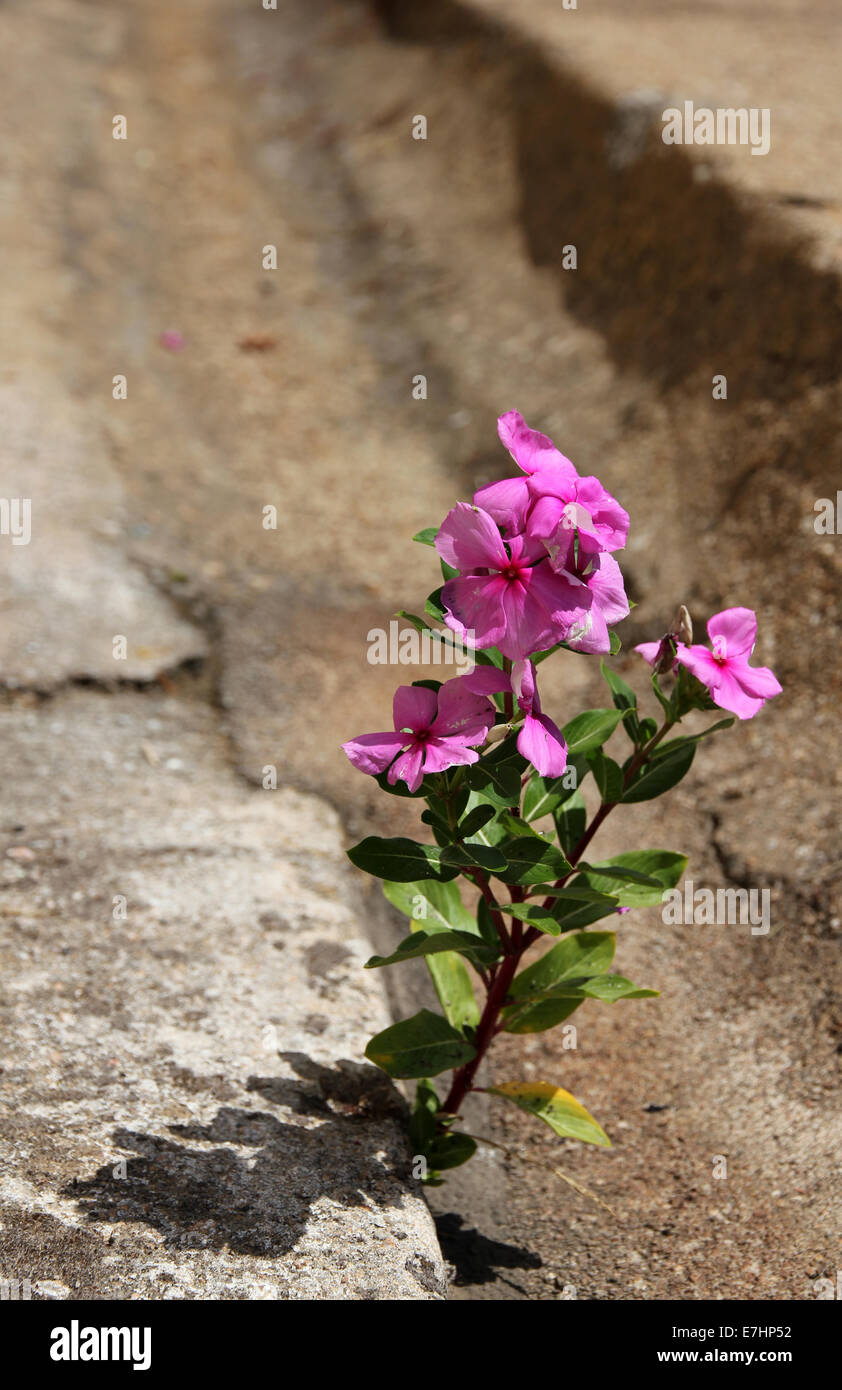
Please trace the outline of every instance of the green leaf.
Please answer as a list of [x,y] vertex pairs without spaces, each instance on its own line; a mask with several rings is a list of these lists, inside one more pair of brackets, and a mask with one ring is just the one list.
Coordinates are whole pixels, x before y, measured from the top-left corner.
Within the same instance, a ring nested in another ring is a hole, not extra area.
[[430,807],[420,814],[422,822],[432,827],[434,832],[439,831],[436,835],[437,842],[441,845],[450,844],[454,838],[454,832],[446,820],[437,809]]
[[526,1034],[546,1031],[557,1026],[578,1009],[585,1000],[581,998],[545,998],[533,1003],[504,1011],[502,1017],[504,1031],[515,1034]]
[[492,951],[479,935],[452,931],[428,932],[417,930],[403,940],[392,954],[386,957],[374,955],[366,962],[365,969],[379,968],[412,959],[453,951],[479,964],[490,964],[499,957],[500,951]]
[[566,979],[588,977],[604,973],[612,963],[616,947],[616,934],[612,932],[583,932],[567,936],[538,960],[515,976],[509,991],[511,997],[516,999],[533,998],[544,993]]
[[[489,845],[498,844],[507,837],[505,829],[496,819],[489,819],[486,824],[473,834],[464,838],[473,842]],[[500,808],[497,804],[490,801],[482,791],[469,790],[468,795],[467,808],[469,812],[480,806],[490,807],[495,815]]]
[[[444,883],[433,880],[410,883],[385,882],[382,886],[385,897],[411,920],[413,931],[433,932],[453,930],[481,936],[479,926],[462,902],[455,882]],[[426,957],[426,964],[446,1017],[453,1027],[476,1026],[480,1016],[470,977],[463,960],[453,951]]]
[[513,814],[509,810],[499,813],[498,818],[509,839],[515,839],[523,837],[535,838],[547,843],[547,836],[541,833],[521,817]]
[[466,785],[475,790],[481,790],[490,802],[499,807],[507,807],[519,804],[521,785],[521,771],[515,759],[503,762],[484,758],[467,768]]
[[693,675],[687,667],[679,665],[670,705],[674,711],[673,718],[680,719],[688,712],[695,709],[711,711],[717,708],[707,687]]
[[637,695],[633,688],[628,684],[620,674],[607,665],[604,658],[601,662],[601,670],[611,692],[615,707],[622,710],[637,708]]
[[439,528],[434,526],[422,529],[412,537],[413,541],[433,547],[434,547]]
[[662,693],[657,673],[653,671],[651,678],[651,683],[653,691],[661,706],[667,719],[674,718],[672,711],[671,700]]
[[475,1048],[441,1016],[423,1008],[414,1016],[390,1026],[371,1039],[365,1050],[366,1057],[394,1078],[426,1078],[465,1064],[476,1055]]
[[[477,903],[477,920],[480,932],[485,941],[499,949],[500,943],[500,936],[492,914],[492,909],[483,896]],[[499,907],[494,910],[502,914],[503,909]]]
[[623,791],[623,773],[618,763],[605,755],[602,749],[598,748],[588,754],[588,759],[603,802],[613,804],[622,799]]
[[673,754],[644,766],[640,774],[625,791],[622,798],[624,803],[634,803],[656,798],[678,783],[688,771],[696,751],[694,743],[682,744]]
[[566,933],[583,929],[606,917],[616,915],[617,907],[621,904],[619,898],[605,895],[595,902],[568,902],[561,908],[556,907],[556,915],[562,932]]
[[600,1126],[578,1101],[567,1091],[545,1082],[509,1082],[490,1088],[491,1093],[498,1095],[510,1101],[526,1112],[534,1115],[549,1125],[558,1135],[596,1144],[603,1147],[610,1147],[610,1140]]
[[397,610],[396,617],[406,620],[420,632],[426,631],[431,632],[436,632],[425,619],[407,610]]
[[444,881],[456,877],[458,870],[441,862],[444,851],[439,847],[419,843],[403,837],[385,838],[370,836],[346,852],[356,867],[375,876],[394,882],[410,882],[432,878]]
[[603,860],[598,871],[590,864],[580,861],[577,867],[580,872],[590,871],[599,873],[600,877],[612,879],[625,884],[634,883],[660,888],[660,882],[650,875],[626,865],[615,865]]
[[616,655],[622,650],[622,642],[616,632],[611,631],[609,635],[610,647],[609,655]]
[[571,853],[582,838],[586,828],[587,818],[587,810],[581,792],[577,791],[563,806],[556,810],[553,817],[560,845],[565,853]]
[[486,647],[481,650],[477,648],[474,652],[475,660],[477,664],[481,665],[496,666],[499,670],[503,668],[505,658],[497,647]]
[[475,1028],[480,1020],[480,1011],[476,1001],[470,975],[463,959],[455,952],[445,952],[424,958],[442,1009],[449,1023],[461,1033],[466,1027]]
[[481,804],[473,807],[459,824],[457,832],[459,840],[465,840],[477,834],[495,815],[495,808],[487,804]]
[[447,1131],[437,1135],[424,1154],[431,1169],[436,1172],[443,1171],[460,1166],[468,1161],[476,1153],[477,1143],[471,1136],[457,1131]]
[[400,911],[425,931],[436,929],[479,932],[473,916],[463,905],[456,882],[428,881],[413,882],[383,882],[382,887],[384,896]]
[[507,862],[506,869],[498,874],[506,883],[530,884],[559,879],[571,871],[571,867],[564,855],[556,846],[538,837],[530,835],[503,842],[502,850]]
[[710,735],[714,733],[730,727],[736,722],[736,718],[732,716],[718,721],[705,730],[693,735],[684,736],[659,744],[653,751],[649,758],[653,762],[663,757],[669,756],[675,752],[681,747],[690,744],[697,744]]
[[544,778],[536,773],[531,777],[525,791],[523,803],[523,816],[526,821],[533,821],[553,812],[562,804],[574,796],[589,768],[588,764],[584,757],[568,757],[568,764],[564,774],[557,778]]
[[633,688],[615,671],[606,665],[604,659],[601,663],[601,670],[611,692],[615,708],[622,710],[623,725],[630,738],[636,745],[640,743],[640,723],[637,713],[637,695]]
[[443,586],[441,586],[428,596],[425,605],[425,612],[431,617],[440,622],[444,620],[445,610],[441,601],[442,590]]
[[503,910],[511,916],[532,926],[545,933],[557,936],[560,932],[560,925],[553,913],[539,904],[506,904]]
[[621,711],[614,709],[592,709],[583,712],[565,725],[561,732],[567,743],[569,754],[585,754],[601,746],[610,736],[616,728],[622,717]]
[[[437,806],[447,819],[448,805],[457,822],[467,807],[472,794],[468,788],[463,787],[456,790],[450,790],[446,799],[433,794],[429,799],[431,805]],[[446,780],[456,775],[461,769],[458,768],[444,774]]]
[[[606,893],[615,893],[620,906],[639,907],[660,904],[664,890],[674,887],[681,879],[687,867],[687,857],[679,853],[661,850],[642,850],[623,853],[603,862],[594,863],[586,868],[580,867],[577,878],[581,877],[586,885]],[[641,882],[637,879],[628,882],[618,889],[616,885],[616,875],[610,871],[629,869],[654,881],[656,886]],[[603,868],[609,871],[603,874]]]
[[[611,1003],[623,998],[639,998],[658,997],[659,991],[637,986],[621,975],[613,974],[597,977],[581,984],[581,991],[585,996]],[[558,988],[562,991],[566,986],[562,984]]]
[[[633,999],[656,997],[659,991],[639,987],[621,975],[601,973],[562,979],[538,993],[532,992],[522,999],[517,999],[503,1010],[502,1018],[507,1031],[541,1031],[549,1025],[546,1020],[555,1012],[564,1018],[587,998],[612,1003],[624,998]],[[564,1013],[559,1009],[541,1009],[537,1015],[532,1014],[542,1003],[571,1006]],[[525,1018],[531,1026],[524,1028],[520,1027]],[[535,1026],[537,1020],[541,1027]]]
[[435,1137],[437,1129],[437,1116],[441,1103],[430,1079],[422,1078],[417,1083],[413,1107],[408,1124],[409,1139],[414,1153],[426,1154]]
[[[612,906],[618,905],[617,898],[592,889],[577,878],[557,889],[553,884],[544,884],[531,886],[529,890],[529,899],[536,899],[541,896],[564,900],[564,904],[570,902],[575,905],[580,903],[591,902]],[[581,864],[577,868],[586,867]]]
[[507,867],[506,856],[496,847],[483,845],[479,843],[469,841],[464,844],[448,846],[442,853],[441,865],[465,867],[476,866],[487,872],[499,873]]

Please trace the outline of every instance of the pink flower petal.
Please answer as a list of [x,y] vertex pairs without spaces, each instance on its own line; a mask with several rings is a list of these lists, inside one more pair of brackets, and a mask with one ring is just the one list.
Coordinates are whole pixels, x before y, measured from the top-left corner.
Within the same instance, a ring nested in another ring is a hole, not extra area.
[[[541,539],[545,539],[555,535],[560,526],[564,525],[565,517],[565,509],[568,505],[567,501],[555,495],[546,495],[538,498],[534,503],[529,513],[526,525],[528,534]],[[569,532],[568,539],[572,540],[573,528],[565,525],[565,531]]]
[[393,762],[387,774],[387,781],[394,786],[398,779],[404,779],[411,793],[417,791],[423,779],[423,766],[424,750],[420,744],[415,744]]
[[711,617],[707,625],[708,636],[712,639],[718,636],[725,638],[728,657],[743,655],[750,655],[756,641],[757,622],[755,613],[750,609],[738,607],[719,612]]
[[567,764],[567,746],[555,724],[545,714],[527,715],[517,739],[518,751],[531,762],[542,776],[554,777],[562,774]]
[[[586,586],[568,573],[556,574],[547,562],[536,566],[532,569],[531,590],[533,599],[541,604],[548,616],[548,621],[552,634],[552,642],[547,642],[544,647],[566,640],[571,629],[587,629],[590,621],[591,596]],[[542,649],[532,647],[532,651]]]
[[505,479],[488,485],[476,491],[473,498],[474,504],[488,513],[507,535],[515,535],[523,530],[527,510],[531,500],[527,479],[519,477]]
[[534,577],[543,566],[537,566],[524,571],[521,580],[507,584],[503,599],[503,609],[505,616],[505,630],[495,643],[506,658],[515,660],[529,656],[532,652],[545,649],[559,639],[555,636],[549,613],[540,597],[540,579],[536,585]]
[[488,731],[494,722],[495,710],[488,697],[475,693],[466,682],[466,678],[457,678],[444,683],[438,694],[438,714],[431,727],[432,733],[439,739],[458,734],[468,737],[470,741],[484,742]]
[[479,754],[475,749],[464,746],[449,738],[429,739],[426,745],[424,768],[425,773],[431,773],[444,771],[453,766],[462,765],[469,765],[479,760]]
[[728,661],[728,668],[738,682],[749,696],[763,699],[764,701],[782,693],[782,687],[770,668],[762,667],[752,667],[745,663]]
[[605,617],[597,602],[593,601],[584,621],[570,632],[567,640],[571,649],[588,654],[610,654],[610,637]]
[[660,641],[640,644],[634,647],[634,651],[641,655],[650,665],[654,666],[658,660],[661,652],[662,645]]
[[688,669],[692,674],[712,691],[720,683],[722,667],[715,659],[712,653],[706,647],[699,645],[687,646],[678,642],[676,654],[677,661]]
[[396,689],[393,699],[393,719],[396,730],[409,729],[419,731],[429,728],[436,716],[437,702],[436,693],[426,687],[414,686],[401,686]]
[[560,470],[567,475],[576,478],[575,466],[558,450],[549,437],[529,428],[519,412],[510,411],[498,418],[498,436],[520,468],[529,475],[540,469]]
[[746,693],[736,673],[729,666],[719,667],[720,675],[717,684],[710,692],[715,705],[736,715],[741,719],[752,718],[763,706],[765,702],[763,698],[753,698]]
[[405,735],[390,731],[388,732],[367,734],[343,743],[342,748],[354,767],[368,775],[377,775],[385,770],[406,741]]
[[445,624],[464,638],[467,633],[473,632],[476,645],[480,647],[496,646],[506,632],[506,621],[503,608],[503,599],[508,582],[497,575],[487,576],[466,576],[447,581],[442,590],[442,603],[446,610]]
[[587,510],[593,521],[593,529],[599,537],[602,548],[610,551],[625,548],[630,523],[628,514],[603,486],[599,479],[593,476],[579,478],[576,487],[576,501]]
[[524,713],[531,714],[535,708],[536,713],[540,713],[540,705],[537,694],[535,666],[530,660],[518,660],[513,665],[511,679],[511,686],[517,700],[518,706]]
[[508,691],[511,687],[511,682],[507,674],[495,666],[476,666],[473,671],[459,678],[469,690],[479,695],[488,695]]
[[593,567],[585,577],[585,581],[606,623],[614,624],[628,616],[630,609],[624,586],[623,576],[619,565],[612,555],[602,552],[592,558]]
[[497,524],[489,514],[478,507],[467,503],[457,503],[444,520],[435,540],[436,550],[444,562],[461,571],[504,568],[509,562]]

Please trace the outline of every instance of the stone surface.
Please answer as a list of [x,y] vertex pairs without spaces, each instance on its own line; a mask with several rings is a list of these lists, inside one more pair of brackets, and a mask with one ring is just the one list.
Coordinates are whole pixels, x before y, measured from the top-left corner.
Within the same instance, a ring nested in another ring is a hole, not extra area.
[[0,971],[5,982],[0,1021],[0,1267],[5,1278],[30,1279],[34,1297],[253,1299],[424,1299],[444,1295],[443,1268],[427,1206],[411,1176],[402,1102],[387,1078],[361,1058],[368,1033],[389,1023],[380,978],[361,969],[371,949],[362,932],[353,881],[343,862],[339,823],[323,802],[288,791],[250,790],[228,768],[213,714],[202,705],[161,694],[72,692],[42,706],[2,711],[0,738],[16,775],[4,801],[0,871]]
[[125,516],[123,486],[107,459],[100,436],[89,427],[79,406],[68,394],[61,379],[43,373],[0,388],[0,414],[4,424],[0,460],[5,496],[31,502],[31,535],[25,545],[6,537],[0,547],[0,590],[7,613],[0,635],[0,667],[5,685],[47,691],[73,680],[149,682],[162,672],[205,657],[207,646],[202,631],[180,617],[173,604],[126,555],[119,543]]

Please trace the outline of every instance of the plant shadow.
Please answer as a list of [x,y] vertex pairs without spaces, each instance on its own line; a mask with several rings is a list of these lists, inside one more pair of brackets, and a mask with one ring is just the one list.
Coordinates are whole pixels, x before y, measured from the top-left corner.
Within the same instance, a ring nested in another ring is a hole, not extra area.
[[[245,1088],[263,1098],[268,1108],[221,1107],[208,1123],[167,1124],[171,1138],[120,1127],[112,1138],[126,1156],[103,1165],[91,1178],[70,1184],[63,1193],[76,1201],[90,1222],[146,1224],[161,1232],[168,1246],[229,1251],[272,1258],[291,1250],[304,1233],[314,1203],[325,1197],[345,1208],[403,1202],[410,1173],[410,1156],[401,1125],[395,1123],[404,1105],[385,1077],[372,1066],[345,1061],[328,1068],[301,1054],[281,1054],[302,1079],[250,1076]],[[319,1121],[313,1125],[286,1122],[271,1111],[275,1105]]]

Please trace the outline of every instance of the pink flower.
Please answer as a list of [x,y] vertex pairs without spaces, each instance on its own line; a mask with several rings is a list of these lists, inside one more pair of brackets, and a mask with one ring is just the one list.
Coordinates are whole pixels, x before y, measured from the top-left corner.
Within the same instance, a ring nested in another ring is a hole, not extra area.
[[514,460],[527,476],[511,478],[487,486],[475,493],[474,502],[494,517],[507,537],[525,532],[531,537],[549,541],[548,550],[566,550],[578,532],[580,549],[588,553],[617,550],[625,547],[629,523],[628,515],[594,476],[580,477],[571,461],[561,454],[548,437],[528,427],[519,412],[511,411],[498,418],[498,434]]
[[712,644],[712,651],[701,645],[688,646],[678,642],[676,659],[707,687],[715,704],[735,714],[741,719],[751,718],[761,709],[765,701],[781,693],[782,688],[770,668],[749,666],[748,662],[756,640],[757,623],[755,612],[746,608],[734,608],[712,615],[706,627]]
[[530,762],[542,776],[557,777],[563,773],[567,762],[567,745],[558,728],[542,711],[536,683],[536,670],[533,662],[520,660],[514,663],[510,677],[496,667],[478,667],[463,678],[471,690],[479,694],[489,694],[504,691],[512,691],[525,718],[517,738],[517,750]]
[[512,686],[519,708],[526,716],[517,740],[518,751],[531,763],[542,776],[558,777],[564,772],[567,762],[567,745],[558,728],[542,711],[537,688],[535,665],[530,661],[519,661],[514,663],[511,676]]
[[447,681],[437,692],[422,686],[400,686],[395,693],[393,703],[394,731],[368,734],[344,743],[342,747],[352,764],[363,773],[377,775],[388,769],[387,780],[391,786],[403,779],[411,792],[417,791],[425,774],[443,771],[451,766],[474,763],[480,757],[472,745],[483,744],[495,718],[495,708],[484,695],[475,693],[466,683],[471,677],[465,676]]
[[[583,590],[585,597],[580,593],[580,602],[585,610],[585,618],[571,630],[567,638],[568,645],[575,650],[587,653],[606,653],[610,651],[609,625],[619,622],[629,614],[629,606],[619,565],[612,555],[602,552],[587,556],[580,552],[578,562],[574,565],[572,551],[568,557],[569,567],[559,571],[571,585]],[[551,561],[554,567],[558,561]]]
[[512,536],[506,546],[492,517],[477,506],[459,502],[447,515],[436,537],[436,549],[443,560],[461,573],[445,583],[441,598],[446,611],[445,622],[467,645],[482,647],[496,646],[509,659],[517,660],[566,640],[569,633],[587,627],[592,597],[581,581],[553,572],[544,545],[523,535]]
[[674,640],[670,634],[666,634],[660,641],[639,644],[633,649],[644,658],[659,674],[677,668],[677,664],[674,654]]
[[172,351],[177,352],[181,351],[185,346],[185,340],[182,334],[176,330],[165,330],[159,336],[159,341],[160,345]]

